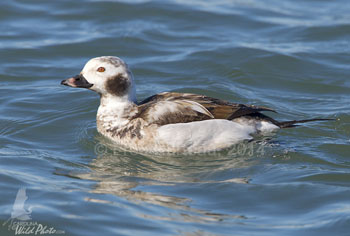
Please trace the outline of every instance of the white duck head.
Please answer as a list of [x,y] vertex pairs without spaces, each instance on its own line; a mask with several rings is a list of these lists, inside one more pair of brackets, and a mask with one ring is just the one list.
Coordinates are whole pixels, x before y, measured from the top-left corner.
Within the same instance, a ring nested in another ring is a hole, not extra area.
[[80,74],[68,79],[62,81],[61,84],[72,87],[79,88],[86,88],[96,92],[103,97],[118,98],[123,100],[126,99],[136,103],[135,88],[132,74],[128,68],[127,64],[124,61],[117,57],[111,56],[103,56],[101,57],[97,57],[92,59],[87,62]]

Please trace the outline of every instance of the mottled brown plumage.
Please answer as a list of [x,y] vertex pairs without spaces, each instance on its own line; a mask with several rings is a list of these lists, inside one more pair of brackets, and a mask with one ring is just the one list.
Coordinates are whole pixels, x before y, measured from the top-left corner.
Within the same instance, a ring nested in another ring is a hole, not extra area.
[[240,117],[247,116],[251,118],[255,117],[260,119],[269,121],[275,124],[279,123],[271,118],[261,114],[260,111],[268,111],[275,112],[274,110],[266,107],[257,106],[232,103],[222,100],[202,95],[193,94],[187,93],[165,92],[158,94],[154,95],[146,99],[139,103],[139,106],[142,111],[142,113],[146,112],[149,107],[160,102],[165,101],[181,101],[186,100],[195,102],[201,105],[208,111],[212,114],[212,117],[204,116],[200,117],[196,117],[191,114],[187,122],[214,118],[217,119],[223,119],[232,120]]
[[151,101],[141,104],[137,106],[138,112],[131,119],[139,118],[143,119],[149,125],[153,124],[162,125],[180,123],[188,123],[188,122],[205,120],[214,118],[214,116],[203,106],[195,101],[191,101],[178,98],[180,99],[169,100],[155,101]]
[[331,119],[323,119],[315,118],[317,119],[296,120],[290,121],[280,122],[266,115],[261,113],[262,111],[277,112],[270,108],[262,106],[247,105],[243,104],[233,103],[218,99],[202,95],[187,93],[167,92],[157,94],[147,98],[139,103],[139,108],[148,110],[147,109],[148,106],[164,101],[179,101],[186,100],[195,102],[203,106],[206,110],[212,114],[212,118],[202,114],[197,117],[192,114],[188,116],[185,115],[181,117],[176,117],[166,120],[170,123],[164,122],[161,124],[179,123],[183,123],[202,120],[211,119],[222,119],[233,120],[239,118],[245,118],[251,120],[267,121],[281,128],[288,128],[295,127],[297,123],[304,123],[314,121],[320,121],[333,120]]

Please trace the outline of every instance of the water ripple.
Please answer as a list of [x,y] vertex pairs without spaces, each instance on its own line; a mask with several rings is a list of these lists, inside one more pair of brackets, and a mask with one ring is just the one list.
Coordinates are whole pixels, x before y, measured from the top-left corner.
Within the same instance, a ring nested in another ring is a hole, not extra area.
[[[2,220],[10,217],[13,203],[19,188],[27,187],[27,205],[33,205],[33,220],[65,229],[68,235],[94,235],[97,231],[109,235],[121,234],[182,235],[255,235],[294,234],[323,235],[348,233],[349,179],[350,108],[348,104],[350,83],[349,50],[350,6],[345,0],[327,1],[228,0],[210,1],[188,0],[137,0],[133,1],[117,0],[51,1],[18,0],[0,2],[0,78],[1,82],[0,93],[0,180],[1,190],[0,207]],[[253,142],[243,143],[233,149],[211,154],[190,156],[141,154],[119,149],[97,133],[95,121],[99,96],[88,91],[68,88],[60,85],[61,80],[78,74],[88,59],[99,55],[117,55],[128,61],[135,77],[139,99],[164,91],[195,92],[235,102],[267,106],[277,110],[279,114],[268,114],[279,120],[299,119],[319,117],[336,119],[335,121],[309,123],[294,129],[285,129],[264,138],[258,135]]]

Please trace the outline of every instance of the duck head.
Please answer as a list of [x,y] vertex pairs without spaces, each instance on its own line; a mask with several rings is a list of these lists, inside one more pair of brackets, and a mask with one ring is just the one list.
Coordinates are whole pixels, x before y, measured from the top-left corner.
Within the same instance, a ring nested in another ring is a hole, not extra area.
[[127,99],[130,101],[136,102],[135,93],[135,87],[133,81],[133,77],[127,65],[124,61],[117,57],[111,56],[104,56],[100,57],[94,58],[87,62],[80,74],[65,80],[61,81],[61,84],[64,85],[76,88],[85,88],[96,92],[103,97],[115,97]]

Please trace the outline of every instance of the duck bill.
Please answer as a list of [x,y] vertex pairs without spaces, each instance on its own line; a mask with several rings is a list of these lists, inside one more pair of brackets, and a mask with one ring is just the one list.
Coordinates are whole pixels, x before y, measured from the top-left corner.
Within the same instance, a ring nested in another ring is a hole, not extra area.
[[64,85],[76,88],[89,88],[93,86],[93,84],[89,83],[85,78],[83,75],[77,75],[73,77],[68,79],[64,80],[61,81],[61,85]]

